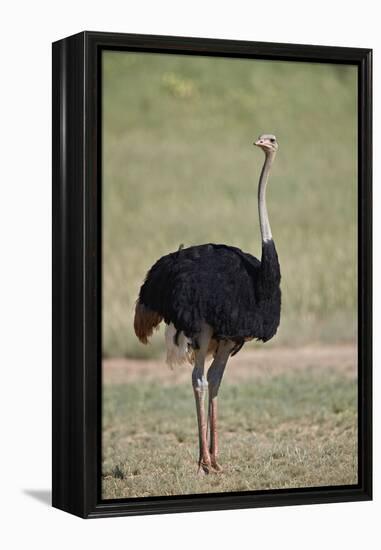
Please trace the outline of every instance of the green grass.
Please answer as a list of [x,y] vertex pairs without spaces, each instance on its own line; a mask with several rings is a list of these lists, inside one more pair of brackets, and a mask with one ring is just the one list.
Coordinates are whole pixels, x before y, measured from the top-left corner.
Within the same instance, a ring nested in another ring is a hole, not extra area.
[[225,472],[202,477],[197,476],[197,425],[192,391],[190,385],[165,386],[152,382],[145,382],[104,386],[103,435],[103,498],[110,498],[272,489],[280,488],[351,484],[357,484],[357,428],[356,381],[339,372],[324,370],[324,375],[319,374],[319,369],[299,372],[293,372],[262,379],[247,380],[245,384],[229,384],[228,377],[221,388],[219,399],[220,460]]
[[280,147],[268,188],[268,210],[282,268],[283,307],[281,327],[273,344],[297,345],[303,342],[353,340],[356,334],[356,141],[356,69],[350,66],[201,58],[113,52],[104,52],[103,57],[104,82],[103,123],[104,138],[103,221],[103,350],[105,356],[158,357],[163,339],[157,338],[147,348],[137,342],[132,327],[134,303],[146,272],[158,257],[176,249],[183,242],[186,246],[208,242],[225,242],[260,255],[256,189],[264,154],[252,146],[253,140],[263,131],[277,134]]
[[[356,211],[357,149],[356,68],[348,66],[103,52],[103,356],[162,357],[162,328],[149,346],[140,345],[133,332],[133,311],[139,288],[149,267],[162,255],[177,249],[180,243],[190,245],[208,242],[228,243],[260,256],[260,239],[257,210],[257,184],[264,154],[252,146],[253,140],[262,132],[276,133],[280,146],[268,189],[268,210],[281,264],[282,278],[282,318],[279,333],[266,347],[349,341],[356,339]],[[312,346],[304,369],[288,369],[283,359],[276,374],[230,382],[227,375],[220,392],[220,460],[225,473],[198,478],[196,474],[197,446],[196,419],[191,383],[161,381],[154,364],[150,380],[140,376],[126,384],[123,377],[103,385],[103,497],[108,498],[351,484],[357,483],[357,427],[356,380],[338,369],[321,371]]]

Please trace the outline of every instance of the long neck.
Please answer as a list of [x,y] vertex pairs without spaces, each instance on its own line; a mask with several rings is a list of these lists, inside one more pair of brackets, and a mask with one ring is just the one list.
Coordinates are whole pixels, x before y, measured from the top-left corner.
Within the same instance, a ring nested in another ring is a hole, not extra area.
[[268,299],[275,296],[273,294],[279,292],[279,287],[281,275],[277,252],[273,240],[267,212],[266,201],[266,190],[270,169],[276,154],[275,152],[265,152],[266,156],[260,177],[258,191],[258,202],[260,225],[262,240],[262,253],[260,270],[261,274],[260,280],[261,290],[260,290],[262,298]]
[[262,244],[272,240],[272,235],[268,215],[266,203],[266,188],[271,167],[272,164],[275,157],[275,152],[266,152],[265,154],[266,156],[264,164],[261,172],[258,189],[258,203],[259,215],[260,227],[262,239]]

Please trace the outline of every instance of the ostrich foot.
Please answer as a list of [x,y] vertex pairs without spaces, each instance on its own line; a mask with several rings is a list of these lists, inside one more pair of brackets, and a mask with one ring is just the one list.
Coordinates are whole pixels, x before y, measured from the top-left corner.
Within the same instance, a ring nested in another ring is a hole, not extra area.
[[198,465],[198,469],[197,474],[200,476],[208,475],[210,473],[211,469],[211,464],[212,463],[201,460],[200,460]]
[[216,473],[221,473],[223,472],[223,468],[222,467],[217,461],[212,459],[211,462],[211,467],[214,471]]

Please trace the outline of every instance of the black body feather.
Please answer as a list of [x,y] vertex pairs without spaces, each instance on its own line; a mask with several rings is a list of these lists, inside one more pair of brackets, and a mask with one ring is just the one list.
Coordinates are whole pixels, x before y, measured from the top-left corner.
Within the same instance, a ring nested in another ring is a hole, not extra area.
[[280,271],[277,253],[273,241],[263,242],[261,261],[237,248],[225,245],[208,244],[186,248],[161,257],[150,269],[140,290],[139,302],[162,317],[167,324],[173,323],[178,331],[183,331],[186,336],[192,340],[194,347],[197,347],[197,337],[204,321],[213,328],[215,340],[228,339],[237,342],[237,352],[245,340],[255,338],[264,342],[275,336],[280,320],[281,297],[280,286]]

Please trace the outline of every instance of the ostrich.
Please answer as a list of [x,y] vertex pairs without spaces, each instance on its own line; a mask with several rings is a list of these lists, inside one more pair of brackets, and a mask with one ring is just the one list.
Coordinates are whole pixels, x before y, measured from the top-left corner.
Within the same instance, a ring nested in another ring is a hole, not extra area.
[[[144,345],[163,319],[167,326],[165,333],[167,353],[167,361],[171,366],[188,361],[193,365],[192,382],[197,414],[199,443],[198,472],[206,474],[223,470],[218,463],[217,396],[225,368],[229,357],[235,355],[247,341],[255,339],[265,342],[275,336],[280,320],[281,299],[280,282],[280,269],[276,249],[272,237],[266,205],[266,189],[270,170],[278,149],[276,137],[270,134],[263,134],[253,143],[264,151],[265,159],[258,184],[258,203],[262,248],[261,261],[236,247],[219,244],[206,244],[184,248],[180,246],[179,250],[161,257],[149,270],[140,291],[135,310],[134,328],[137,336]],[[204,371],[206,358],[209,354],[214,357],[206,377]],[[205,409],[205,399],[209,393],[207,415]]]

